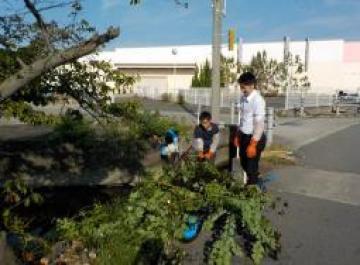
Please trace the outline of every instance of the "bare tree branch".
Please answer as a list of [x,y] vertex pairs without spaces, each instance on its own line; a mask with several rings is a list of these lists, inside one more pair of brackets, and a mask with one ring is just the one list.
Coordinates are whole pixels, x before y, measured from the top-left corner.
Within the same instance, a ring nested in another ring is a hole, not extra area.
[[[37,9],[39,13],[43,11],[51,10],[52,9],[65,7],[70,5],[74,4],[76,0],[71,0],[73,1],[63,2],[56,4],[49,5],[42,7],[38,7]],[[31,12],[26,9],[23,9],[27,11],[19,10],[17,12],[10,14],[6,15],[9,16],[15,16],[13,15],[23,16],[28,14],[31,13]]]
[[4,99],[9,97],[15,93],[27,84],[44,73],[61,65],[67,64],[72,61],[92,53],[100,46],[115,38],[119,36],[120,32],[119,28],[110,27],[104,34],[100,35],[95,34],[94,36],[87,40],[73,47],[51,54],[44,58],[39,59],[23,68],[13,75],[4,80],[0,85],[0,97]]
[[47,48],[50,52],[53,52],[54,50],[53,46],[51,44],[50,40],[50,36],[45,22],[40,13],[36,8],[34,4],[29,0],[24,0],[24,2],[29,11],[33,14],[41,31],[44,42],[45,41]]
[[27,66],[25,62],[19,57],[16,57],[16,60],[22,68],[26,68]]

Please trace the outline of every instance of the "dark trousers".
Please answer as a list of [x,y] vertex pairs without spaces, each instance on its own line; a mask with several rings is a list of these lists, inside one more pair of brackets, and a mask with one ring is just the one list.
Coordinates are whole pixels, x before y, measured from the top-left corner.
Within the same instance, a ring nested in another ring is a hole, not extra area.
[[248,178],[248,184],[255,184],[258,182],[259,170],[259,163],[261,156],[262,151],[265,149],[266,143],[266,138],[265,134],[263,134],[257,145],[257,153],[256,157],[252,158],[248,158],[246,152],[247,148],[249,145],[252,138],[252,135],[251,135],[240,133],[240,155],[241,165],[243,169],[247,174]]

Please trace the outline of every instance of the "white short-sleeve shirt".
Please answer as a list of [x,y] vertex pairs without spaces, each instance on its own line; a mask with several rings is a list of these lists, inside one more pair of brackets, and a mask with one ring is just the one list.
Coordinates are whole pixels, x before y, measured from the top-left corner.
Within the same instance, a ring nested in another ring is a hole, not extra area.
[[254,134],[254,123],[266,120],[265,119],[265,110],[266,104],[264,99],[261,95],[257,90],[253,90],[249,96],[247,97],[243,95],[240,98],[240,123],[239,128],[242,133],[247,134]]

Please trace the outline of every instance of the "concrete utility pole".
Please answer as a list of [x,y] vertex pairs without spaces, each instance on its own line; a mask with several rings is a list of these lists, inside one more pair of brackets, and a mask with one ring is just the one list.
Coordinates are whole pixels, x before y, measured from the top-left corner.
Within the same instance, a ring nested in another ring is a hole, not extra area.
[[290,38],[287,36],[285,36],[284,39],[284,63],[287,67],[288,66],[290,57]]
[[287,77],[286,92],[285,109],[288,110],[289,108],[289,95],[291,83],[291,72],[292,70],[290,66],[289,68],[290,50],[290,38],[286,36],[284,38],[284,56],[283,61],[285,66],[286,72],[288,76]]
[[310,52],[310,40],[308,36],[305,40],[306,45],[305,50],[305,72],[307,73],[309,69]]
[[213,0],[213,36],[212,59],[212,89],[211,108],[211,112],[214,120],[218,123],[220,116],[220,67],[221,45],[222,41],[222,24],[223,8],[224,0]]
[[237,64],[241,64],[243,61],[243,39],[241,38],[238,39],[237,55]]

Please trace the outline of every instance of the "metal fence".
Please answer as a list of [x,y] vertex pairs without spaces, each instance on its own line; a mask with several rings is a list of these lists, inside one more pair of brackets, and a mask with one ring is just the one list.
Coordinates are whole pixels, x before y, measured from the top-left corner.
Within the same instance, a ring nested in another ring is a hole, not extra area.
[[158,100],[163,100],[165,96],[170,97],[168,96],[174,97],[175,100],[177,96],[177,93],[171,93],[170,94],[169,89],[165,88],[151,87],[136,87],[134,90],[134,92],[137,96],[151,99]]
[[[180,89],[178,89],[174,92],[169,90],[165,88],[147,87],[139,87],[135,89],[135,92],[138,96],[156,100],[164,100],[181,101],[185,103],[195,105],[210,106],[211,102],[211,88]],[[221,88],[220,99],[220,107],[229,107],[236,101],[237,101],[240,95],[238,90],[234,89],[226,88]]]
[[[166,88],[146,87],[139,87],[134,91],[138,96],[158,100],[171,100],[177,102],[181,101],[188,104],[206,106],[210,106],[211,102],[211,88],[203,88],[181,89],[174,91],[170,91]],[[276,108],[289,109],[295,109],[303,107],[305,108],[312,107],[330,107],[334,105],[335,98],[333,94],[315,93],[306,92],[304,93],[290,89],[289,90],[290,92],[286,93],[284,101],[279,104]],[[239,101],[240,93],[239,89],[226,88],[222,88],[220,95],[220,107],[230,108],[234,103]],[[317,89],[309,89],[313,91]]]
[[286,95],[285,104],[285,109],[294,109],[304,107],[304,108],[313,107],[329,107],[333,106],[334,102],[334,95],[330,94],[310,93],[295,93],[291,92],[293,93],[289,93]]
[[[211,88],[181,89],[180,89],[175,93],[170,93],[165,89],[146,87],[140,87],[135,90],[135,92],[138,96],[156,100],[171,99],[175,99],[179,100],[179,97],[183,102],[196,106],[193,110],[192,114],[197,117],[198,123],[200,112],[211,105]],[[222,114],[219,123],[222,124],[239,124],[239,112],[237,103],[240,97],[240,91],[238,90],[227,88],[221,88],[220,101],[221,107],[227,107],[230,111]],[[274,116],[274,107],[269,107],[266,111],[266,117],[265,121],[266,127],[266,132],[268,139],[268,143],[271,144],[273,138]]]

